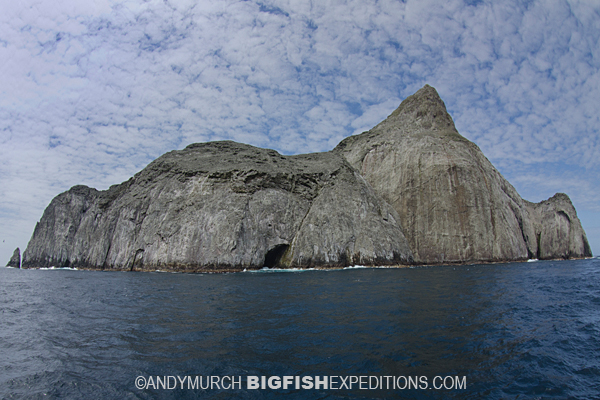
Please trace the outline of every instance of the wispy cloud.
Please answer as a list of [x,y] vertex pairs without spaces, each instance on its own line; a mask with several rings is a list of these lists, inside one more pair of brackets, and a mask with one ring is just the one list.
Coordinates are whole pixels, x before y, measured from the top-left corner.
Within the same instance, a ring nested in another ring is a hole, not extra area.
[[0,240],[0,263],[7,261],[16,245],[24,247],[45,206],[56,194],[80,183],[103,189],[128,178],[160,154],[199,141],[230,139],[278,150],[286,154],[330,150],[345,136],[369,129],[393,111],[400,101],[428,82],[438,89],[462,134],[475,142],[525,197],[533,201],[562,190],[570,194],[578,208],[600,212],[600,171],[596,160],[600,159],[600,5],[591,1],[391,1],[159,1],[73,1],[28,0],[0,4],[0,168]]

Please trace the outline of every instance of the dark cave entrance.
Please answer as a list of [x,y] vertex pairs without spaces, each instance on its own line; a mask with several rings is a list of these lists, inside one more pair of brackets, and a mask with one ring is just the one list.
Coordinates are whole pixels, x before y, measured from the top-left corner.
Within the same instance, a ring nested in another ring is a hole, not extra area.
[[131,267],[131,271],[140,270],[142,270],[143,262],[144,250],[142,249],[138,249],[134,255]]
[[274,247],[266,253],[263,268],[274,268],[281,267],[281,260],[286,251],[288,250],[289,246],[288,244],[281,244]]

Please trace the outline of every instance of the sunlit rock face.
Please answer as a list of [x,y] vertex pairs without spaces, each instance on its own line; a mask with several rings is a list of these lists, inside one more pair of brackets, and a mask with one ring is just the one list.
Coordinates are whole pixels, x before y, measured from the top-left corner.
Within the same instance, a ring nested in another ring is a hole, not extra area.
[[491,164],[477,146],[460,135],[436,90],[427,85],[407,99],[385,120],[368,132],[346,138],[331,152],[284,157],[275,151],[227,141],[196,144],[162,155],[128,181],[104,191],[78,185],[56,197],[46,209],[23,256],[22,267],[68,267],[127,270],[230,271],[268,267],[343,267],[351,265],[382,265],[452,263],[583,257],[592,255],[575,209],[566,195],[560,194],[538,204],[525,201]]
[[477,146],[460,135],[436,90],[427,85],[408,98],[384,121],[369,131],[343,140],[334,151],[342,155],[398,213],[416,262],[423,263],[523,260],[529,258],[561,258],[591,256],[591,252],[581,224],[567,195],[559,195],[539,204],[527,203],[492,165]]

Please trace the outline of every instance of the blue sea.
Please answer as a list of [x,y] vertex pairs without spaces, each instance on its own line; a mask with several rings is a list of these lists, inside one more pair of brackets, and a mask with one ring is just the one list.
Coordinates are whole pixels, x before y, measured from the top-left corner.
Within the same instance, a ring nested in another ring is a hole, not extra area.
[[396,399],[600,399],[600,258],[584,260],[382,269],[359,268],[323,271],[268,271],[222,274],[145,273],[60,270],[24,270],[0,268],[0,398],[5,399],[276,399]]

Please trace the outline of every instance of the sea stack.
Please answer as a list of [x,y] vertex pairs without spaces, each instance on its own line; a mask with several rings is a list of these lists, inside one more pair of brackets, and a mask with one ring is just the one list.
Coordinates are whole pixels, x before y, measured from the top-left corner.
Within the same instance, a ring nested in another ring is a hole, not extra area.
[[21,264],[21,254],[20,249],[21,248],[17,247],[14,252],[11,258],[6,266],[9,267],[16,268],[20,268]]
[[43,214],[23,255],[22,268],[48,267],[52,266],[118,270],[233,271],[266,267],[299,268],[319,267],[328,268],[356,265],[393,265],[480,262],[583,257],[591,256],[590,248],[575,209],[566,195],[560,194],[538,204],[525,201],[491,164],[477,146],[460,135],[436,90],[427,85],[407,99],[384,121],[368,132],[346,138],[331,152],[286,157],[274,151],[228,141],[193,144],[184,149],[164,154],[126,182],[101,191],[84,186],[76,186],[54,198]]

